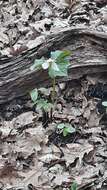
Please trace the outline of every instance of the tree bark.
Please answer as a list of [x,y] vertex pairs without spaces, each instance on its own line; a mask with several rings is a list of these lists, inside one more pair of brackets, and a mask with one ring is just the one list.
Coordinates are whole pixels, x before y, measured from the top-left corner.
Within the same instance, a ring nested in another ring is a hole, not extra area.
[[71,55],[70,60],[71,64],[69,67],[69,78],[61,78],[57,81],[64,81],[69,80],[80,77],[87,74],[94,73],[107,72],[107,34],[100,32],[93,31],[89,31],[88,28],[79,28],[75,29],[71,28],[68,28],[64,30],[46,37],[46,40],[40,45],[23,53],[18,56],[9,58],[0,58],[0,104],[4,103],[13,99],[14,98],[22,96],[29,92],[32,89],[36,87],[48,85],[50,84],[48,77],[47,72],[39,71],[30,71],[30,67],[33,63],[36,58],[40,58],[42,56],[48,57],[50,52],[56,50],[71,50]]

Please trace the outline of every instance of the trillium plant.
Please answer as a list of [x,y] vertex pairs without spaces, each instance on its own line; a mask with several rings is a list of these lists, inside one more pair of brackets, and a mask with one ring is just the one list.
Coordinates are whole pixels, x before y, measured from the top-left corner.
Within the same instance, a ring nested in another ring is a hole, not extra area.
[[[53,109],[55,102],[55,98],[56,94],[55,90],[56,80],[57,77],[67,77],[68,75],[68,67],[70,64],[69,58],[70,54],[70,52],[66,50],[64,51],[56,50],[58,51],[53,51],[50,53],[50,57],[49,59],[45,59],[44,57],[35,60],[33,65],[29,68],[33,71],[38,70],[47,70],[49,78],[51,79],[52,83],[51,101],[52,102],[48,102],[48,100],[43,98],[41,99],[39,95],[40,90],[38,89],[34,89],[30,92],[31,98],[34,103],[37,107],[38,108],[42,109],[43,111],[48,112]],[[44,91],[46,91],[45,87],[44,89],[43,87],[42,90],[45,89]],[[51,115],[52,117],[52,114]]]

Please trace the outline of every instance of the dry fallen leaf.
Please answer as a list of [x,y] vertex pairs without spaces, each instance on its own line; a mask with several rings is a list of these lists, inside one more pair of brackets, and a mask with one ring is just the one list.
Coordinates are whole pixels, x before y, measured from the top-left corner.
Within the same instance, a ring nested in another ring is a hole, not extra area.
[[24,177],[25,178],[22,183],[24,186],[28,186],[26,185],[31,184],[35,186],[39,186],[40,185],[39,181],[39,177],[42,176],[43,164],[40,162],[36,161],[36,163],[35,167],[31,168],[33,169],[28,172],[24,173],[22,173],[23,178]]
[[15,127],[16,128],[23,128],[24,126],[28,126],[34,123],[35,118],[36,120],[37,115],[33,113],[35,112],[31,111],[28,111],[30,112],[25,112],[21,114],[12,120],[13,124]]
[[85,142],[82,144],[73,143],[65,145],[68,147],[61,148],[64,154],[64,158],[67,166],[68,166],[73,163],[74,163],[74,161],[78,158],[81,165],[81,163],[85,153],[87,153],[87,154],[91,151],[93,150],[93,146],[87,142],[83,141]]
[[95,112],[97,111],[92,111],[89,118],[88,122],[88,126],[91,127],[98,127],[99,126],[100,118],[101,120],[101,115],[99,115]]
[[38,126],[38,127],[26,129],[25,134],[25,136],[21,138],[21,136],[17,137],[17,141],[15,145],[16,145],[15,150],[18,152],[22,152],[24,156],[24,157],[28,157],[27,156],[32,154],[33,152],[37,152],[41,151],[41,143],[42,143],[46,144],[47,142],[47,136],[45,136],[44,129],[43,130],[42,126]]
[[62,172],[64,173],[55,175],[55,178],[52,183],[53,183],[53,186],[58,186],[56,185],[60,186],[65,183],[70,183],[71,181],[71,177],[68,172]]

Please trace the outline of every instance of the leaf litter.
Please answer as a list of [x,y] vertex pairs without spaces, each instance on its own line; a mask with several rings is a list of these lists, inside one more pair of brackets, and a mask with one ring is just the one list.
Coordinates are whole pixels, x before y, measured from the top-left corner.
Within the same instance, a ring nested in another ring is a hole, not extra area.
[[[57,104],[57,108],[54,113],[55,123],[49,124],[48,128],[43,128],[41,122],[41,116],[35,112],[34,108],[30,100],[22,99],[11,102],[3,107],[1,105],[0,118],[0,188],[5,190],[12,189],[34,190],[39,189],[62,189],[69,189],[73,181],[76,181],[78,185],[78,189],[90,190],[99,189],[106,189],[107,185],[107,172],[106,168],[107,152],[106,142],[107,137],[106,126],[107,120],[102,117],[106,114],[101,106],[102,94],[102,89],[96,93],[98,86],[104,85],[101,80],[101,85],[98,82],[100,78],[89,76],[79,81],[74,81],[74,85],[70,82],[60,84],[57,90],[61,91],[61,97],[59,94],[59,101]],[[72,26],[78,27],[81,24],[80,19],[89,24],[92,28],[107,32],[106,24],[103,18],[103,10],[107,8],[103,6],[103,1],[99,2],[81,1],[76,1],[52,0],[48,1],[44,0],[29,0],[25,1],[17,0],[0,1],[0,23],[1,27],[0,38],[0,45],[1,55],[16,56],[21,52],[37,46],[45,41],[48,35],[67,27]],[[70,134],[64,138],[62,134],[58,134],[55,125],[61,122],[69,122],[76,130],[75,134]],[[86,17],[86,12],[85,7],[88,7],[87,11],[88,17]],[[78,5],[80,2],[82,9]],[[100,5],[102,9],[98,9]],[[77,16],[77,12],[79,12],[79,16]],[[103,124],[99,121],[103,120]],[[101,95],[97,96],[99,92]],[[90,16],[91,9],[92,11]]]
[[[13,105],[19,108],[20,107],[23,111],[18,112],[16,115],[12,112],[10,118],[3,114],[1,110],[0,129],[0,176],[0,182],[2,182],[5,189],[21,187],[29,190],[30,184],[32,188],[41,189],[68,189],[73,181],[77,182],[79,188],[88,189],[92,190],[92,187],[98,187],[102,188],[104,182],[105,186],[106,184],[105,180],[106,176],[106,161],[107,157],[106,138],[107,137],[106,128],[99,122],[102,118],[102,114],[100,114],[97,106],[101,100],[94,97],[88,95],[90,85],[87,78],[83,79],[79,82],[75,83],[76,87],[72,87],[71,83],[65,84],[60,97],[58,101],[63,103],[61,109],[61,113],[59,109],[55,109],[55,117],[56,123],[55,122],[49,124],[48,128],[43,128],[41,121],[41,116],[34,111],[32,104],[30,106],[31,110],[27,111],[24,110],[24,107],[29,107],[30,100],[25,98],[26,100],[20,99],[20,101],[16,100],[16,102],[11,102],[5,105],[3,110],[6,112],[13,110]],[[63,135],[57,133],[56,124],[64,121],[71,123],[75,127],[76,131],[64,138]],[[64,118],[59,117],[60,114],[64,115]],[[84,81],[87,85],[82,85]],[[68,120],[68,114],[71,117]],[[65,93],[69,91],[69,94]],[[61,90],[59,86],[59,91]]]
[[8,1],[1,0],[0,3],[0,40],[0,50],[1,56],[5,55],[10,56],[16,56],[24,51],[26,51],[39,45],[46,41],[48,35],[59,31],[63,29],[69,27],[80,27],[88,24],[91,29],[95,29],[97,30],[106,32],[107,31],[105,15],[106,11],[106,3],[102,1],[101,6],[100,3],[94,0],[93,2],[89,0],[82,0],[84,1],[76,0],[27,0],[23,1],[19,0],[6,0]]

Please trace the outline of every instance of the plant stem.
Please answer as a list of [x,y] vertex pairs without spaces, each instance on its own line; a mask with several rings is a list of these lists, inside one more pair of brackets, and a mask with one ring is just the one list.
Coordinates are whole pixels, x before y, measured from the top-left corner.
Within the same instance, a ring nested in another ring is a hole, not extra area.
[[52,91],[52,95],[51,100],[52,98],[52,102],[54,105],[55,95],[55,86],[56,82],[55,78],[53,78],[52,83],[53,90]]
[[[53,106],[55,102],[55,87],[56,81],[54,77],[52,80],[52,87],[53,89],[52,90],[51,99]],[[50,114],[50,118],[52,122],[53,114],[53,108],[51,108]]]

